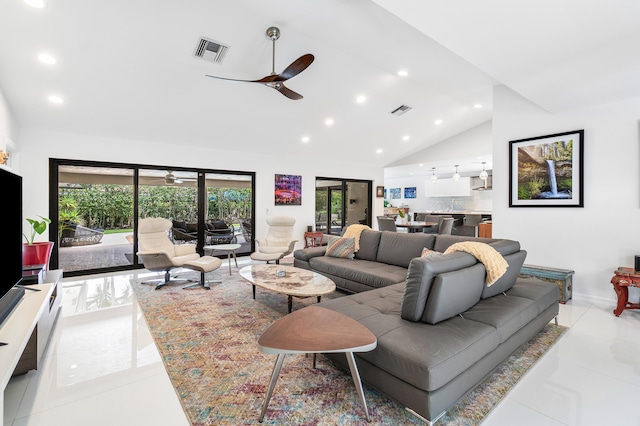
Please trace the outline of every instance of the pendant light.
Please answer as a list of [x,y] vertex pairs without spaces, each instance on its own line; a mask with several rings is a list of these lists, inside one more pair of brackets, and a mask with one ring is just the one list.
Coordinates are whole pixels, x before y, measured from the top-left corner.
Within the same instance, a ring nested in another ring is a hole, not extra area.
[[482,162],[483,167],[481,173],[479,174],[479,178],[483,180],[485,180],[488,178],[488,174],[486,170],[485,171],[485,166],[486,162]]
[[432,166],[432,171],[431,182],[435,183],[438,179],[438,178],[435,174],[435,169],[437,168],[433,167]]
[[455,165],[455,173],[453,175],[453,180],[455,181],[459,181],[461,176],[460,175],[458,172],[458,169],[459,165]]

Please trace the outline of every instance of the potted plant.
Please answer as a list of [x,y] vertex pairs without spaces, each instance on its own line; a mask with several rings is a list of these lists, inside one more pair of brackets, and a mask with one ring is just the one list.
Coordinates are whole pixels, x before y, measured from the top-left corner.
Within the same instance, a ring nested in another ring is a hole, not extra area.
[[398,214],[400,218],[400,223],[405,223],[407,222],[407,218],[406,218],[403,210],[398,210]]
[[31,218],[26,219],[31,226],[31,231],[29,235],[23,234],[27,242],[23,246],[23,265],[44,265],[45,270],[49,270],[49,261],[54,243],[49,241],[43,242],[36,242],[34,241],[36,234],[40,235],[45,232],[47,227],[51,222],[51,219],[40,216],[40,220]]

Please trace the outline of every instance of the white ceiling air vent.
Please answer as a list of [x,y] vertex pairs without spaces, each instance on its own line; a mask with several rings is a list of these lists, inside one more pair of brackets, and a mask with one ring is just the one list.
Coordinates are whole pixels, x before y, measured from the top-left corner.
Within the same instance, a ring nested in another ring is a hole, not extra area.
[[195,57],[198,57],[211,62],[221,63],[224,58],[225,54],[229,47],[222,44],[213,40],[202,37],[199,41],[196,47],[194,54]]
[[411,108],[411,107],[404,105],[402,105],[392,111],[391,110],[391,114],[398,116],[402,115],[412,109]]

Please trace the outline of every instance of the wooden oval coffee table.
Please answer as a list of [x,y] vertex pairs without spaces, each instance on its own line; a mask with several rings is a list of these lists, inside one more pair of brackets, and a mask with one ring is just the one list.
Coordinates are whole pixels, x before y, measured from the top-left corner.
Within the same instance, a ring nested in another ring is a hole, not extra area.
[[370,419],[359,374],[353,352],[367,352],[376,348],[377,340],[371,331],[357,321],[341,313],[319,306],[309,306],[281,318],[272,324],[258,339],[258,347],[261,352],[269,354],[278,354],[274,367],[260,415],[259,421],[262,422],[276,383],[286,354],[309,353],[315,354],[320,353],[345,353],[354,383],[368,422]]
[[[253,298],[256,299],[256,286],[279,293],[283,294],[288,296],[288,312],[292,313],[292,298],[295,297],[303,298],[316,296],[319,303],[321,300],[321,296],[333,292],[336,287],[335,283],[330,279],[314,272],[305,269],[274,264],[248,265],[239,271],[240,275],[253,286]],[[284,276],[278,276],[278,271],[283,271]]]

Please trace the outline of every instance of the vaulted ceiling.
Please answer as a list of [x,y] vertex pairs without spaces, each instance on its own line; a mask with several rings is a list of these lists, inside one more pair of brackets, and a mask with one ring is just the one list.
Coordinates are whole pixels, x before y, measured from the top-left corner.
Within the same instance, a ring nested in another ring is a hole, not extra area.
[[[318,158],[353,160],[384,166],[491,119],[491,86],[503,83],[551,113],[640,95],[640,2],[628,0],[595,1],[543,0],[527,4],[502,0],[441,2],[410,0],[312,0],[230,1],[192,0],[187,2],[140,0],[133,1],[49,0],[46,9],[34,9],[20,0],[0,1],[0,85],[19,126],[82,134],[237,149],[258,153],[284,152]],[[276,43],[275,72],[279,72],[301,55],[311,52],[316,60],[304,71],[286,82],[287,87],[305,97],[294,101],[261,84],[232,82],[208,78],[206,74],[238,79],[256,80],[272,72],[272,42],[264,35],[269,26],[277,26],[282,34]],[[220,64],[193,56],[198,42],[203,36],[229,47]],[[57,62],[51,66],[37,61],[41,52],[54,56]],[[403,104],[412,108],[400,117],[390,113]],[[54,93],[65,101],[55,105],[46,99]]]

